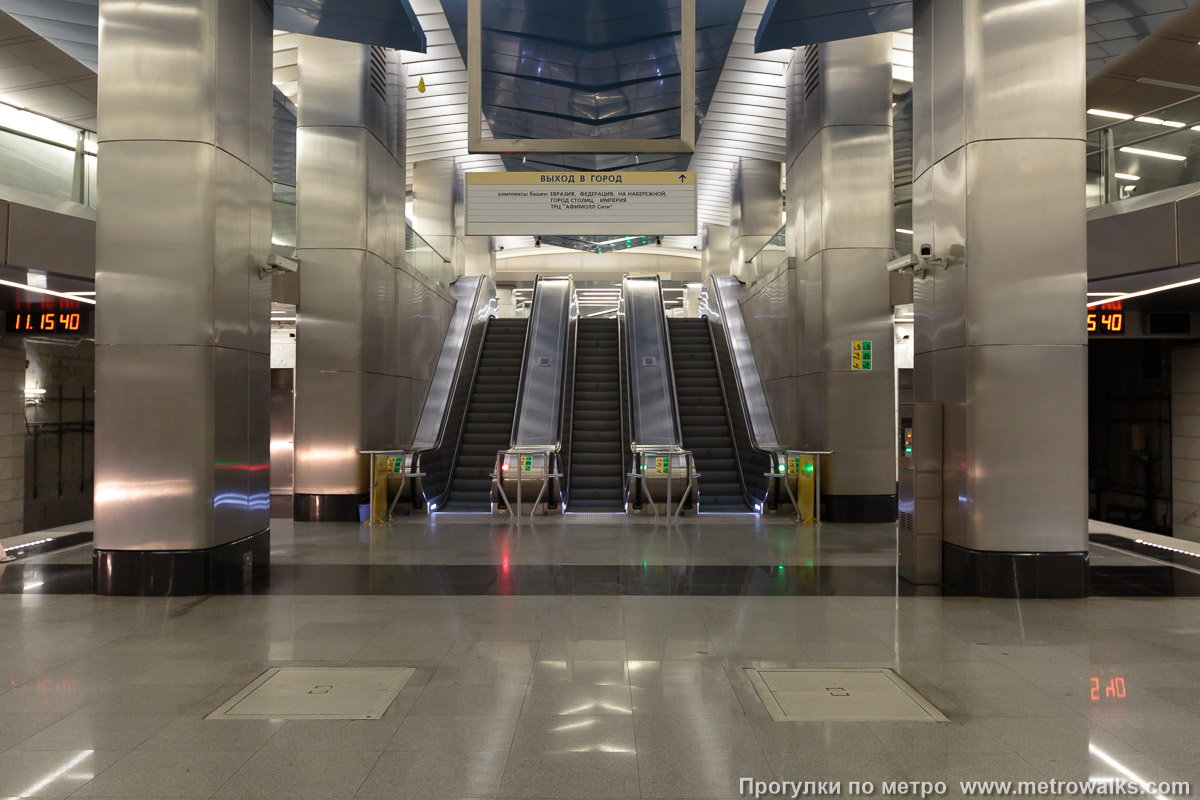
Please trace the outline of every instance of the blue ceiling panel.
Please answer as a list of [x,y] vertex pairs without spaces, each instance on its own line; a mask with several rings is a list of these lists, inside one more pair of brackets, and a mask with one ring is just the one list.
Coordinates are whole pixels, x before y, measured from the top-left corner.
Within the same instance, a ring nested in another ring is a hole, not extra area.
[[[680,134],[680,0],[579,0],[567,4],[557,0],[488,0],[483,5],[482,99],[485,118],[496,138],[678,138]],[[743,10],[744,0],[697,0],[696,67],[696,130],[706,114]],[[687,168],[688,156],[655,154],[639,159],[628,155],[535,155],[504,158],[509,169],[611,169],[675,170]],[[466,0],[443,0],[443,8],[461,53],[466,54]]]
[[[279,30],[410,51],[426,52],[426,37],[408,0],[274,0],[274,27]],[[78,61],[95,72],[98,60],[98,0],[0,0],[0,11],[4,11]]]
[[279,30],[401,50],[426,52],[426,37],[408,0],[274,0],[274,26]]
[[907,29],[912,27],[912,13],[911,0],[770,0],[761,20],[755,39],[755,52],[763,52]]

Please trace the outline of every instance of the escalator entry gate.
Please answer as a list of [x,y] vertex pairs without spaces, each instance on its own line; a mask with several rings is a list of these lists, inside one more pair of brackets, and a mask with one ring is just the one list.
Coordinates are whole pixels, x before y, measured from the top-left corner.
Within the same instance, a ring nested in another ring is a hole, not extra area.
[[543,514],[562,510],[558,498],[558,483],[562,476],[557,467],[557,457],[554,452],[542,451],[511,450],[498,452],[494,474],[493,513],[507,513],[513,517],[520,518],[526,515]]

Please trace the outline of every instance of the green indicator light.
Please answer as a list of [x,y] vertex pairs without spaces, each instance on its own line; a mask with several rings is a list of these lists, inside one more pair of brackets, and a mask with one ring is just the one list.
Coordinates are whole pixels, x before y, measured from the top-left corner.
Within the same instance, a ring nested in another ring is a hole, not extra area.
[[779,464],[778,467],[778,472],[783,473],[785,470],[785,465],[783,464]]
[[779,565],[778,568],[781,571],[785,570],[784,569],[784,565]]
[[811,464],[806,464],[803,470],[807,473],[812,473],[814,470],[814,466]]

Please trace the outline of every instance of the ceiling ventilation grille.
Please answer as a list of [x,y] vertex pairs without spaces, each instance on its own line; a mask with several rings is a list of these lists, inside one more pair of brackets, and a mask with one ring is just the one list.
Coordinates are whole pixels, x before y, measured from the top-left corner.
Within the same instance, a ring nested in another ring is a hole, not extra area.
[[369,85],[382,99],[387,100],[387,60],[385,48],[371,45],[370,52]]
[[804,80],[805,88],[804,95],[805,99],[810,98],[820,85],[819,44],[813,44],[805,48]]

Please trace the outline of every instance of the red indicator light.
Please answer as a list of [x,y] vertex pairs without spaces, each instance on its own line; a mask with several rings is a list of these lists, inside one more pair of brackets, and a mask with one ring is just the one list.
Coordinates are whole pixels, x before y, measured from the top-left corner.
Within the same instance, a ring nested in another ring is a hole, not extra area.
[[502,471],[508,471],[510,466],[506,463],[502,463],[501,468]]

